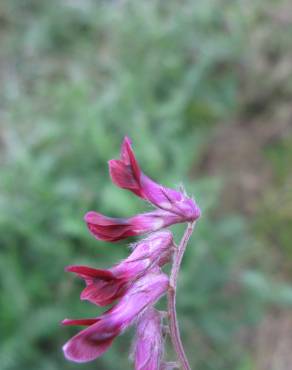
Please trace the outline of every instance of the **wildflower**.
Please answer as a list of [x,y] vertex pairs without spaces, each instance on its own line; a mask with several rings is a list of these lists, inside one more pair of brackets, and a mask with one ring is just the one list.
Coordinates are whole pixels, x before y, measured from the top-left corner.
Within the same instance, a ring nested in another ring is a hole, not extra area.
[[144,275],[151,269],[158,266],[160,267],[169,261],[172,252],[174,248],[172,233],[166,230],[152,234],[147,238],[133,245],[133,252],[124,260],[110,269],[106,270],[95,269],[85,266],[68,266],[65,270],[76,273],[80,277],[84,279],[87,287],[82,291],[80,299],[84,300],[88,300],[93,303],[102,306],[110,304],[115,300],[123,296],[133,281]]
[[134,346],[134,358],[135,370],[157,370],[161,368],[161,364],[163,352],[163,346],[162,323],[161,314],[151,306],[143,314],[137,323],[136,336]]
[[87,362],[95,359],[103,354],[111,345],[114,339],[130,326],[145,309],[155,303],[166,291],[168,287],[168,277],[157,268],[144,276],[140,279],[136,280],[127,292],[115,306],[96,319],[69,320],[67,319],[63,321],[63,325],[88,325],[89,327],[81,331],[67,342],[63,347],[65,357],[69,360],[77,362]]
[[200,217],[200,210],[196,203],[182,192],[167,188],[153,181],[142,172],[133,152],[129,138],[125,138],[122,146],[120,159],[109,161],[110,174],[113,181],[119,187],[127,189],[156,207],[153,211],[126,218],[112,218],[93,211],[89,212],[85,215],[85,220],[90,231],[96,239],[114,242],[132,236],[151,233],[147,238],[133,245],[130,256],[118,264],[109,269],[97,269],[86,266],[67,266],[67,271],[73,272],[86,281],[86,285],[80,297],[100,306],[108,305],[119,299],[115,305],[97,318],[67,319],[63,321],[63,325],[82,325],[87,327],[72,338],[63,346],[64,355],[67,359],[77,362],[87,362],[95,359],[103,354],[111,345],[114,339],[137,320],[137,332],[134,349],[135,364],[136,370],[172,370],[180,365],[175,362],[162,362],[163,342],[161,315],[153,307],[157,300],[168,290],[169,284],[168,276],[161,272],[160,268],[169,261],[175,246],[173,241],[172,234],[168,231],[156,231],[177,223],[188,222],[189,224],[179,245],[178,252],[173,254],[173,264],[171,272],[171,288],[168,295],[168,310],[167,314],[170,324],[169,332],[180,363],[184,369],[191,369],[180,341],[175,309],[175,296],[177,277],[183,254],[194,227],[194,221]]
[[120,240],[131,236],[135,236],[156,231],[162,228],[181,222],[181,217],[173,213],[159,209],[154,210],[154,211],[137,215],[129,218],[116,218],[108,217],[93,211],[88,212],[84,218],[90,231],[96,239],[112,242]]
[[109,160],[109,169],[112,180],[118,187],[129,190],[138,196],[148,201],[158,208],[168,211],[180,217],[180,222],[193,221],[200,217],[200,210],[196,203],[191,199],[187,197],[184,193],[165,187],[155,182],[142,172],[133,152],[129,138],[125,137],[121,149],[120,160]]

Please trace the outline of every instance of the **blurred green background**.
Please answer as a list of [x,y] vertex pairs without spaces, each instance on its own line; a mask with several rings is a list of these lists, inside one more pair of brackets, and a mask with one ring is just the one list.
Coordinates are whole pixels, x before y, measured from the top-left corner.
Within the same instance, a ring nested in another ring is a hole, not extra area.
[[[287,1],[174,0],[122,1],[62,0],[2,0],[0,6],[0,258],[0,370],[25,370],[130,369],[128,355],[133,329],[117,339],[105,356],[92,363],[80,365],[64,361],[60,346],[79,328],[62,328],[59,323],[63,318],[97,316],[102,310],[78,299],[83,282],[64,272],[64,266],[71,264],[87,264],[98,267],[108,267],[128,254],[125,243],[112,245],[94,240],[84,226],[83,215],[89,210],[96,210],[112,216],[128,216],[145,209],[144,203],[128,192],[115,188],[108,177],[107,160],[117,158],[122,138],[126,134],[132,138],[137,156],[146,173],[161,183],[173,187],[183,182],[189,194],[194,195],[203,212],[185,256],[179,282],[178,311],[183,340],[193,368],[197,370],[287,370],[292,368],[292,226],[292,105],[292,5]],[[177,225],[173,230],[178,241],[183,229]],[[175,359],[169,347],[167,358]]]

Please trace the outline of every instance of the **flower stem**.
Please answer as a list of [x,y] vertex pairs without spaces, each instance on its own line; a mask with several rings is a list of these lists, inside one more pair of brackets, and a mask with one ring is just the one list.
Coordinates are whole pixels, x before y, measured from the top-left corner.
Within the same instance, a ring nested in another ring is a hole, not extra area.
[[170,284],[168,292],[168,313],[169,319],[170,335],[172,343],[183,370],[191,370],[189,363],[187,358],[181,341],[179,327],[177,319],[176,308],[176,298],[177,280],[180,267],[185,250],[189,240],[192,234],[195,222],[188,224],[180,243],[174,255],[172,268],[170,278]]

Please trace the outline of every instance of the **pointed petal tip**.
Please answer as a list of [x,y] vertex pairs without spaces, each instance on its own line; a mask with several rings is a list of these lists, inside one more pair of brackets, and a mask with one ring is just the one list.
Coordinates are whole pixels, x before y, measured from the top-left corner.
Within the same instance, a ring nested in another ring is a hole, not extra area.
[[125,135],[123,141],[123,143],[127,143],[131,145],[132,143],[132,141],[129,136]]
[[88,211],[84,216],[84,220],[86,223],[90,222],[96,213],[93,211]]
[[115,159],[110,159],[109,161],[108,159],[108,163],[107,161],[110,171],[112,166],[113,167],[116,163],[118,161]]
[[74,267],[74,265],[67,265],[69,266],[65,266],[64,269],[65,272],[75,272],[72,270]]
[[64,319],[60,322],[61,325],[65,325],[63,326],[69,325],[68,322],[71,321],[70,319],[66,318]]
[[87,266],[81,265],[71,265],[66,267],[65,268],[66,271],[75,273],[79,275],[84,278],[92,279],[97,278],[104,280],[110,280],[115,278],[112,272],[108,270],[102,269],[98,269]]

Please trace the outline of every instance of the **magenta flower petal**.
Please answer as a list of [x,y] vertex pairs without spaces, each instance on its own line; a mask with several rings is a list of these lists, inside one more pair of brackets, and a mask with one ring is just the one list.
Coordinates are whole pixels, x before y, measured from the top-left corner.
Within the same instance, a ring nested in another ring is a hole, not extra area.
[[162,210],[158,209],[151,212],[137,215],[129,218],[112,218],[93,211],[87,213],[84,218],[89,230],[96,239],[113,242],[132,236],[135,236],[155,231],[168,226],[182,221],[181,217],[175,214]]
[[163,353],[163,346],[162,327],[161,316],[159,312],[152,307],[149,307],[143,314],[139,320],[137,326],[137,331],[134,346],[134,356],[135,370],[156,370],[160,369],[161,362]]
[[98,322],[92,325],[88,328],[82,331],[70,340],[63,346],[63,350],[65,357],[69,360],[80,363],[85,362],[91,361],[102,355],[103,353],[107,351],[115,337],[119,334],[118,330],[111,332],[107,330],[107,327],[104,323]]
[[[134,321],[148,306],[153,304],[166,292],[168,285],[168,278],[166,274],[161,273],[157,270],[148,274],[134,282],[132,286],[116,305],[97,319],[98,321],[80,332],[72,338],[64,345],[63,350],[66,358],[72,361],[79,362],[88,362],[102,355],[110,346],[115,337],[120,334],[131,325]],[[78,325],[81,320],[77,320]]]
[[118,277],[125,276],[129,278],[137,278],[144,274],[151,268],[157,266],[161,267],[170,261],[170,257],[175,249],[175,246],[172,233],[168,230],[163,230],[151,234],[146,238],[132,245],[132,253],[123,261],[112,269]]
[[182,218],[179,222],[194,221],[200,217],[200,210],[196,203],[190,198],[186,197],[184,193],[171,189],[165,187],[155,182],[143,173],[141,170],[133,152],[129,138],[125,137],[121,150],[121,155],[119,160],[109,160],[109,169],[112,180],[118,187],[129,190],[136,194],[138,196],[148,201],[157,207],[176,214]]

